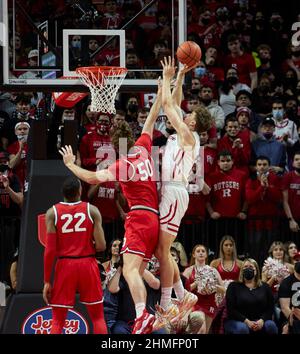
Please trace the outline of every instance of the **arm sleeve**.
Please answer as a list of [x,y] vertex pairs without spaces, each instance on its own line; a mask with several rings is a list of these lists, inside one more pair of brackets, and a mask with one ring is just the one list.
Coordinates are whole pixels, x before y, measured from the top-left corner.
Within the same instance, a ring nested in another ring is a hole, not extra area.
[[52,270],[53,265],[56,254],[56,233],[47,233],[46,242],[46,246],[44,254],[44,282],[48,282],[49,283],[50,281]]

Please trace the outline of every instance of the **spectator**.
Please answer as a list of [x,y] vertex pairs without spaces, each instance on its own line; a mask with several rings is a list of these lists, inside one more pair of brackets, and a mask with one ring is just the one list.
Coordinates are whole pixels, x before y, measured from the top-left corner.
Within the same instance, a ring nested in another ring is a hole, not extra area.
[[294,273],[288,277],[283,280],[280,285],[278,294],[281,310],[284,318],[287,323],[287,328],[283,328],[285,334],[288,329],[288,333],[295,334],[300,334],[300,318],[299,299],[298,301],[299,293],[300,271],[300,253],[298,252],[294,257],[295,262],[294,269]]
[[230,334],[247,334],[261,331],[267,334],[277,334],[278,330],[275,323],[272,321],[272,317],[274,306],[274,301],[271,290],[268,285],[261,281],[259,269],[257,262],[253,259],[246,259],[243,263],[241,268],[239,281],[230,283],[227,290],[226,295],[228,318],[225,322],[225,333]]
[[211,189],[210,196],[210,200],[206,205],[209,213],[212,219],[218,219],[221,217],[238,218],[242,220],[246,218],[246,206],[243,202],[245,179],[245,174],[241,171],[235,168],[233,168],[234,162],[232,155],[229,151],[224,150],[218,153],[218,162],[217,160],[218,167],[217,171],[213,173],[208,177],[207,182]]
[[226,70],[231,67],[237,68],[239,74],[240,82],[245,84],[249,86],[252,90],[257,87],[257,73],[255,63],[253,57],[249,54],[244,52],[241,47],[240,41],[236,35],[233,34],[228,36],[227,41],[228,48],[230,52],[230,54],[226,56],[225,61],[225,68]]
[[275,124],[274,120],[270,117],[265,117],[260,126],[259,133],[257,139],[252,143],[252,147],[253,159],[256,160],[258,156],[268,156],[271,165],[270,168],[274,173],[279,174],[283,173],[286,165],[286,150],[285,146],[281,143],[277,141],[274,135],[275,129]]
[[[39,51],[36,49],[32,49],[28,54],[28,66],[31,67],[37,67],[39,64]],[[31,71],[29,70],[19,76],[20,79],[34,79],[38,77],[40,77],[40,73],[37,71]]]
[[111,125],[109,116],[106,114],[100,114],[96,122],[96,130],[88,133],[82,138],[79,149],[82,162],[83,166],[90,170],[95,171],[99,163],[106,159],[113,160],[116,158],[112,154],[112,146],[111,139],[109,135]]
[[14,113],[12,118],[6,121],[3,127],[2,140],[3,148],[5,149],[11,144],[17,140],[17,136],[15,134],[15,127],[18,122],[24,121],[30,124],[31,123],[32,115],[30,111],[31,105],[31,101],[29,97],[24,95],[21,95],[17,97],[16,102],[16,109]]
[[250,92],[246,90],[240,90],[236,95],[236,106],[239,107],[246,107],[250,109],[251,109],[250,125],[250,129],[256,133],[257,133],[258,129],[258,127],[262,119],[252,108],[252,96]]
[[125,121],[126,113],[122,110],[116,110],[116,112],[114,116],[113,117],[112,122],[112,126],[111,130],[112,129],[116,127],[120,124]]
[[88,104],[83,107],[83,110],[81,118],[81,126],[85,129],[85,133],[88,133],[96,130],[96,122],[98,118],[99,114],[99,112],[91,111],[91,105],[89,101]]
[[251,32],[251,43],[253,48],[255,48],[259,45],[266,42],[267,38],[267,30],[265,18],[263,12],[259,11],[257,11],[255,15],[255,17],[253,25]]
[[279,99],[274,99],[272,106],[272,116],[275,122],[275,130],[274,134],[278,141],[289,147],[293,146],[299,139],[297,128],[296,124],[293,121],[289,120],[289,117],[285,117],[284,105],[283,101]]
[[9,154],[9,166],[18,177],[21,184],[23,190],[27,174],[27,159],[28,147],[27,142],[30,126],[27,122],[18,122],[15,127],[15,133],[18,139],[19,140],[8,146],[7,151]]
[[286,255],[286,261],[290,264],[294,265],[295,263],[294,255],[295,256],[297,254],[298,250],[296,244],[292,241],[288,241],[284,243],[284,247]]
[[261,264],[266,254],[268,245],[273,241],[278,229],[278,222],[280,214],[279,204],[282,198],[280,191],[280,180],[270,169],[270,161],[268,157],[264,156],[259,156],[256,158],[255,171],[247,181],[246,184],[246,191],[245,195],[248,206],[248,226],[249,230],[248,239],[248,243],[250,255],[260,264]]
[[201,312],[205,315],[205,321],[199,331],[200,334],[209,333],[211,324],[215,316],[217,306],[215,300],[215,293],[224,293],[225,289],[224,288],[223,282],[217,270],[207,265],[208,252],[205,246],[198,244],[192,249],[191,266],[186,268],[183,274],[186,279],[186,289],[197,295],[198,301],[194,307],[194,310]]
[[[218,152],[225,150],[229,151],[233,158],[235,167],[243,171],[247,174],[249,173],[249,164],[251,155],[250,134],[245,131],[241,132],[239,126],[238,120],[234,117],[231,116],[226,119],[226,123],[225,128],[226,134],[222,138],[218,140],[217,147]],[[237,113],[241,115],[241,110]]]
[[137,97],[138,96],[132,95],[128,98],[126,105],[126,118],[125,118],[128,123],[132,122],[136,122],[137,120],[138,111],[139,107],[139,101]]
[[117,0],[104,0],[104,17],[102,20],[101,26],[100,28],[112,30],[114,29],[118,29],[120,24],[122,20],[122,18],[118,10],[117,4]]
[[214,120],[217,130],[220,131],[224,126],[224,121],[225,117],[224,113],[222,109],[218,104],[216,100],[213,100],[213,91],[210,85],[202,85],[199,96],[202,103],[210,113]]
[[289,223],[289,227],[292,232],[299,233],[300,229],[300,207],[299,209],[300,201],[300,151],[296,152],[293,158],[293,164],[294,170],[286,174],[283,178],[282,184],[283,202],[283,207],[287,218]]
[[271,48],[269,45],[265,44],[260,44],[257,48],[258,57],[260,62],[260,64],[258,68],[257,69],[258,75],[258,79],[259,79],[263,76],[268,76],[272,70],[271,63]]
[[258,82],[258,86],[253,92],[253,107],[258,114],[262,117],[264,117],[270,114],[272,110],[272,104],[273,100],[272,95],[272,91],[271,82],[269,78],[264,74],[264,75],[260,77]]
[[239,82],[239,77],[237,69],[232,67],[226,71],[225,80],[223,84],[220,89],[220,97],[219,99],[220,105],[224,111],[225,117],[234,112],[236,108],[236,94],[241,90],[245,90],[251,92],[250,88],[246,85]]
[[293,43],[291,43],[290,47],[289,45],[290,53],[290,58],[286,59],[283,66],[283,71],[286,72],[290,69],[294,70],[296,74],[296,77],[299,82],[300,78],[300,46],[298,45],[293,45]]
[[250,122],[251,113],[252,113],[250,109],[246,107],[239,107],[236,112],[236,116],[239,124],[240,130],[240,132],[244,134],[247,140],[249,139],[250,142],[254,141],[256,139],[256,135],[252,130],[251,132],[250,127],[249,120]]

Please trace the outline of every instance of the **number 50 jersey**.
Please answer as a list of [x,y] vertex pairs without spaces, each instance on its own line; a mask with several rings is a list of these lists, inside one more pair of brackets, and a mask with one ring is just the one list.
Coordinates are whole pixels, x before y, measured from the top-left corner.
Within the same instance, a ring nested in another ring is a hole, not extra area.
[[93,220],[90,214],[90,203],[79,201],[72,203],[61,202],[54,205],[53,208],[55,215],[55,224],[57,232],[57,242],[56,247],[57,253],[57,257],[83,257],[95,254],[93,231]]

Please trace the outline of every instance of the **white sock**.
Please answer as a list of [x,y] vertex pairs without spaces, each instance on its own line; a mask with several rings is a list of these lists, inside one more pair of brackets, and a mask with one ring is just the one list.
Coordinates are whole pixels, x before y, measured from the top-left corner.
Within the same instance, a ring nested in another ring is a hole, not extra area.
[[183,286],[182,282],[179,278],[179,281],[173,284],[173,287],[177,298],[180,302],[184,297],[184,290],[185,290]]
[[160,306],[165,310],[166,310],[171,300],[172,288],[173,287],[164,287],[162,288],[161,289],[161,293]]
[[137,303],[135,306],[136,314],[136,318],[138,318],[142,315],[144,310],[146,306],[145,307],[145,303]]

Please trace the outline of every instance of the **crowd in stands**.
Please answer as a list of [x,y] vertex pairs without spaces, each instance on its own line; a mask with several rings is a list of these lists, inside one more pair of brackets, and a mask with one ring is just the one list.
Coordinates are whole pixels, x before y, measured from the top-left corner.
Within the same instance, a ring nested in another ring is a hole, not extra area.
[[[245,333],[263,331],[272,334],[295,330],[299,332],[300,314],[294,309],[294,323],[290,323],[290,284],[300,280],[300,269],[294,269],[300,241],[300,45],[292,42],[291,24],[300,20],[300,11],[285,8],[279,1],[193,0],[187,2],[187,37],[201,45],[203,55],[200,63],[187,78],[181,107],[184,116],[203,104],[215,120],[213,126],[200,134],[201,156],[204,163],[204,179],[211,188],[210,194],[204,197],[197,183],[198,164],[189,182],[190,203],[179,232],[178,241],[172,250],[182,268],[182,275],[187,289],[196,293],[199,301],[184,321],[168,326],[158,325],[157,333]],[[24,198],[28,188],[27,172],[30,156],[27,141],[33,120],[46,119],[48,126],[48,159],[60,159],[58,149],[64,145],[64,126],[66,121],[77,121],[77,146],[76,163],[89,170],[104,169],[111,164],[112,148],[111,131],[122,122],[127,122],[128,138],[138,139],[150,108],[149,93],[120,93],[116,102],[116,114],[92,113],[89,96],[70,109],[51,105],[51,93],[7,92],[0,91],[0,224],[6,235],[1,241],[5,260],[0,272],[1,280],[8,282],[13,290],[17,287],[15,254],[19,244],[19,226],[10,220],[20,220]],[[112,242],[109,259],[101,265],[105,295],[105,312],[110,333],[130,333],[134,307],[127,284],[122,276],[122,263],[115,247],[119,246],[128,207],[117,183],[109,182],[96,186],[84,186],[83,199],[97,206],[101,212],[107,241]],[[155,71],[134,71],[134,69],[160,69],[160,59],[171,52],[171,27],[168,1],[159,1],[141,16],[126,32],[126,66],[129,70],[128,78],[157,78],[160,73]],[[104,29],[119,29],[149,1],[104,0],[93,5],[102,16],[90,23],[91,28]],[[72,65],[120,65],[114,40],[103,52],[93,55],[101,43],[97,37],[90,38],[86,44],[80,36],[73,36],[70,47]],[[10,43],[20,67],[35,66],[37,62],[36,45],[30,35],[30,29],[20,19],[16,23],[17,33],[14,44]],[[48,17],[47,6],[53,6],[56,18],[62,19],[62,28],[81,28],[82,23],[66,13],[66,1],[57,0],[39,2],[29,11],[37,23]],[[147,286],[149,311],[153,313],[159,296],[159,264],[153,259],[144,275]],[[162,110],[156,122],[152,145],[158,146],[160,155],[169,137],[175,131]],[[11,70],[11,77],[31,77],[36,72]],[[11,263],[13,275],[10,282],[9,273]],[[24,1],[24,7],[29,6],[29,1]],[[215,280],[205,283],[205,279]]]

